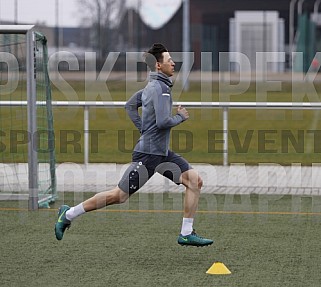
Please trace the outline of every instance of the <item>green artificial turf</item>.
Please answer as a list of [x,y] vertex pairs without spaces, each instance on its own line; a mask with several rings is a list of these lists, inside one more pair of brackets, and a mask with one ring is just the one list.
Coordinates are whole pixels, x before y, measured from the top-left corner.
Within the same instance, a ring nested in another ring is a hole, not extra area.
[[[255,286],[319,286],[321,279],[320,240],[321,234],[320,197],[300,199],[300,209],[293,208],[298,197],[287,196],[249,195],[202,195],[194,226],[200,234],[215,240],[213,245],[205,248],[181,247],[176,242],[182,219],[181,207],[183,198],[182,194],[135,194],[128,202],[121,206],[112,206],[97,212],[88,213],[74,221],[62,241],[58,242],[55,238],[53,230],[57,209],[62,202],[73,205],[79,202],[79,195],[71,193],[60,194],[60,199],[49,209],[32,212],[26,211],[26,202],[0,202],[1,223],[0,268],[1,285],[6,286],[180,286],[238,286],[242,287]],[[215,262],[223,262],[233,274],[230,275],[210,275],[205,273]],[[84,194],[80,198],[87,198],[93,194]]]

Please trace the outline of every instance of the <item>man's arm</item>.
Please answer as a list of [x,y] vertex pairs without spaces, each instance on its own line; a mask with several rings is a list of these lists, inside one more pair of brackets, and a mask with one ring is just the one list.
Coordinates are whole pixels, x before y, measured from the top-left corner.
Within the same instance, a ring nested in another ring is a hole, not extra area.
[[140,116],[138,112],[138,108],[142,106],[142,96],[143,90],[139,90],[141,91],[136,92],[127,102],[125,106],[127,113],[134,124],[141,133],[142,124],[142,121]]
[[171,98],[170,94],[167,93],[160,90],[160,91],[157,92],[156,100],[155,98],[154,104],[156,116],[156,123],[158,128],[161,129],[165,129],[173,127],[188,119],[189,115],[186,109],[179,106],[177,110],[177,114],[173,116],[172,115],[172,111]]

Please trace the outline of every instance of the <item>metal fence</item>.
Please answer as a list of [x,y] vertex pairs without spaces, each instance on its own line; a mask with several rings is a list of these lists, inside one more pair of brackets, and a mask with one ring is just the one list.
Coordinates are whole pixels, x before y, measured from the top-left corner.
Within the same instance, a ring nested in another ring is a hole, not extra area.
[[[174,105],[181,105],[185,107],[193,108],[222,109],[222,119],[223,125],[222,129],[223,135],[223,165],[228,165],[228,134],[229,118],[228,114],[230,109],[266,109],[311,110],[316,110],[321,109],[321,102],[306,102],[302,103],[296,102],[174,102]],[[89,118],[90,108],[96,107],[107,108],[124,108],[126,101],[105,101],[107,102],[99,101],[52,101],[52,107],[72,107],[77,108],[82,107],[84,111],[84,164],[88,165],[89,161]],[[0,106],[27,106],[27,101],[0,101]],[[37,102],[38,105],[44,105],[40,102]]]

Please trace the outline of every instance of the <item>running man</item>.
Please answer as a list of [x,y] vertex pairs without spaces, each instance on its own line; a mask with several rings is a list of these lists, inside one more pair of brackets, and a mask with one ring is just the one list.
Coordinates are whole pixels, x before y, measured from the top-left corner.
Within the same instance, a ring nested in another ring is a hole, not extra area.
[[[184,158],[169,149],[169,141],[171,128],[180,124],[189,118],[188,112],[184,107],[178,106],[176,115],[172,115],[172,97],[171,92],[172,82],[170,78],[174,73],[175,64],[166,48],[161,44],[154,44],[145,55],[145,62],[151,70],[148,83],[144,89],[134,94],[128,101],[125,107],[131,119],[140,132],[141,135],[134,149],[132,156],[132,163],[125,172],[115,189],[99,193],[72,208],[63,204],[58,211],[58,219],[55,225],[55,233],[57,240],[61,240],[66,229],[70,227],[71,222],[77,217],[85,213],[111,205],[124,203],[129,197],[137,191],[157,172],[168,178],[177,184],[182,184],[186,187],[184,203],[184,212],[181,230],[177,241],[179,245],[202,246],[212,245],[213,241],[197,235],[192,227],[199,200],[200,192],[203,182],[199,175]],[[142,106],[142,116],[137,112]]]

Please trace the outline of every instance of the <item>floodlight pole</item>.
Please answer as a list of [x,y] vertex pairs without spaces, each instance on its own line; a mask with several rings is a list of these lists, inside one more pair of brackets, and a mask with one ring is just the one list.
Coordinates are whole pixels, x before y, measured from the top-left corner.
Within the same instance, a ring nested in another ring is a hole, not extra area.
[[298,15],[301,15],[302,13],[303,7],[302,9],[303,5],[303,2],[306,0],[299,0],[298,5]]
[[55,42],[56,52],[60,51],[59,50],[59,36],[60,38],[59,31],[59,0],[56,0],[55,5],[55,23],[56,21],[55,26]]
[[294,40],[294,13],[295,5],[298,0],[291,0],[289,10],[289,65],[291,69],[292,67],[292,56]]
[[182,78],[182,86],[184,91],[187,91],[189,88],[189,83],[188,78],[190,63],[189,65],[189,60],[190,44],[190,9],[189,0],[183,0],[183,48],[182,46],[183,52],[183,56],[182,73],[183,77]]
[[14,5],[14,24],[17,25],[18,23],[18,0],[15,0]]
[[314,4],[314,15],[317,15],[318,14],[318,10],[321,2],[321,0],[316,0]]
[[[17,25],[18,25],[18,0],[15,0],[14,5],[14,24]],[[16,44],[14,50],[16,56],[18,53],[18,47]],[[16,34],[15,36],[15,42],[16,40],[16,43],[18,38]]]

